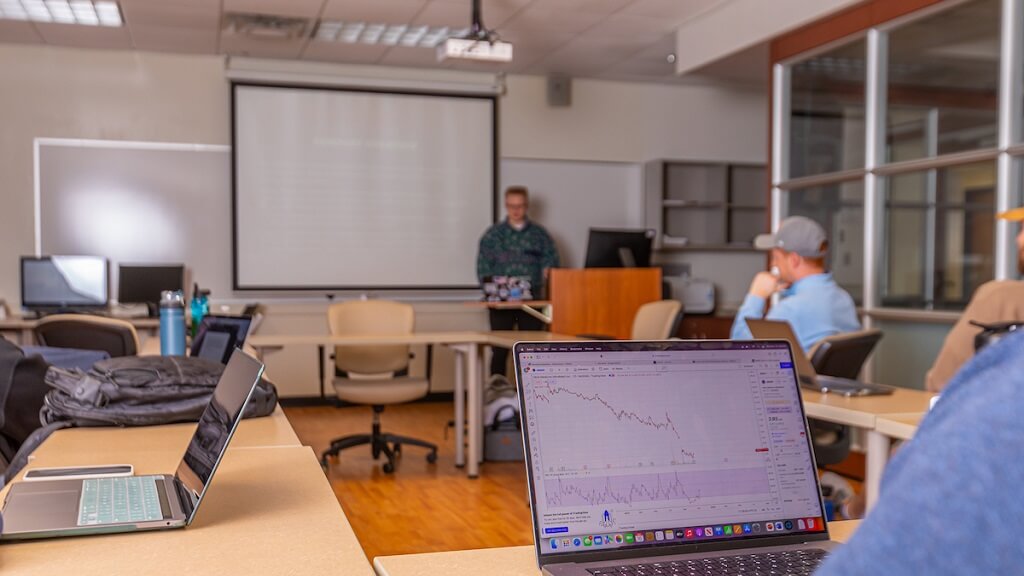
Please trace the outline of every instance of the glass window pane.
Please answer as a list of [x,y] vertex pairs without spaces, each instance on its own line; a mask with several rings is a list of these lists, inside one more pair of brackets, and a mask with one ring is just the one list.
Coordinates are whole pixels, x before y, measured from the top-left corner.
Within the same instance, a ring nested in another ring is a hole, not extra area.
[[837,283],[848,291],[858,304],[862,303],[864,262],[863,257],[864,194],[863,179],[849,182],[788,191],[788,216],[799,215],[811,218],[823,226],[828,234],[830,247],[826,264]]
[[789,134],[790,144],[789,177],[793,178],[864,167],[866,43],[861,39],[793,65],[791,69],[791,93]]
[[885,181],[884,262],[881,272],[881,299],[884,306],[936,309],[962,309],[978,286],[994,277],[995,205],[996,163],[987,161],[940,169],[892,176]]
[[887,162],[894,162],[958,152],[997,147],[997,137],[1001,0],[974,0],[895,29],[889,34],[887,129]]

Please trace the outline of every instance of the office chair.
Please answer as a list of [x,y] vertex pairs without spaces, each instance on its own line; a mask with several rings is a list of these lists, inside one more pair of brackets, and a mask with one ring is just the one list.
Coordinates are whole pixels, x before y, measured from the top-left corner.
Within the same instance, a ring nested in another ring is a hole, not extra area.
[[[682,302],[675,300],[662,300],[645,303],[635,313],[630,336],[631,340],[663,340],[674,336],[677,332],[683,317]],[[579,338],[595,340],[615,340],[613,336],[598,334],[577,334]]]
[[34,329],[34,336],[37,343],[42,346],[105,351],[112,357],[136,355],[140,347],[138,335],[133,325],[125,320],[82,314],[58,314],[45,317],[39,321]]
[[663,340],[674,336],[677,332],[683,317],[682,303],[677,300],[662,300],[644,304],[636,312],[631,330],[631,340]]
[[[818,374],[857,380],[864,363],[884,334],[878,330],[863,330],[833,335],[820,340],[810,351],[811,363]],[[837,424],[810,419],[809,424],[811,429],[812,443],[817,464],[821,466],[838,464],[848,456],[851,445],[851,431],[849,427]]]
[[[321,464],[326,470],[329,456],[337,456],[340,450],[369,443],[374,460],[382,454],[388,459],[381,467],[386,474],[395,471],[396,456],[401,453],[404,444],[428,448],[427,461],[433,464],[437,457],[437,446],[419,439],[381,432],[380,416],[386,405],[409,402],[425,397],[429,390],[429,378],[418,378],[407,376],[411,355],[409,345],[336,346],[334,357],[337,377],[333,382],[338,399],[345,402],[373,406],[372,430],[370,434],[353,435],[335,439],[321,457]],[[362,300],[332,304],[327,312],[331,335],[391,335],[412,333],[414,326],[414,311],[411,305],[388,301]]]

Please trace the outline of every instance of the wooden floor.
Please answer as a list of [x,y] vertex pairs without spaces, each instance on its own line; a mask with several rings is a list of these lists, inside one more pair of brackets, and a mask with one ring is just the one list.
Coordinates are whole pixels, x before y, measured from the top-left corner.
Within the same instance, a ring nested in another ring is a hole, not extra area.
[[[394,474],[383,474],[380,463],[373,461],[368,447],[356,447],[345,451],[329,467],[328,478],[368,558],[387,555],[532,544],[531,520],[527,499],[525,468],[522,462],[484,464],[481,478],[469,480],[463,470],[454,467],[454,442],[451,430],[445,440],[445,428],[454,411],[450,402],[399,405],[388,407],[382,416],[383,431],[411,436],[436,443],[439,449],[437,464],[428,464],[425,459],[426,450],[407,446]],[[368,407],[318,407],[285,408],[285,412],[302,443],[311,446],[319,455],[334,437],[370,432],[372,412]]]

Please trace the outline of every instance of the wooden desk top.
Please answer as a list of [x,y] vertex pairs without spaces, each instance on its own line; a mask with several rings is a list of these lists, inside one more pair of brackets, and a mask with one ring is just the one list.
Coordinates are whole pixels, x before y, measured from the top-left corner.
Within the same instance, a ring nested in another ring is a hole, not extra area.
[[525,341],[570,341],[581,340],[581,338],[571,335],[554,333],[545,331],[526,331],[506,330],[504,331],[492,331],[480,333],[486,337],[485,343],[494,346],[505,348],[512,348],[516,342]]
[[[184,574],[364,574],[373,572],[310,447],[278,447],[264,448],[229,449],[203,501],[195,522],[188,528],[157,532],[0,543],[0,563],[4,574],[37,575],[73,574],[77,576],[127,574],[180,576]],[[92,454],[90,464],[133,463],[140,474],[173,472],[182,454],[176,451],[112,451]],[[61,466],[71,462],[62,455],[53,454],[33,461],[28,467]]]
[[[68,460],[66,465],[79,465],[92,464],[92,459],[98,451],[107,452],[143,452],[147,450],[156,450],[174,452],[180,457],[185,451],[197,424],[185,423],[180,424],[129,428],[107,427],[66,429],[55,433],[33,452],[32,461],[41,458],[60,458]],[[277,407],[273,414],[266,417],[246,419],[241,422],[231,442],[231,448],[271,447],[284,446],[299,447],[301,443],[290,425],[281,408]]]
[[[533,546],[509,547],[423,554],[378,557],[374,559],[373,566],[378,576],[446,576],[462,574],[486,574],[490,576],[535,576],[540,573],[536,563],[535,550]],[[832,535],[832,539],[839,542],[845,542],[859,525],[859,521],[832,522],[829,527]]]
[[522,300],[500,301],[484,301],[473,301],[465,302],[465,305],[473,307],[497,309],[520,309],[524,306],[536,308],[546,307],[551,305],[551,300]]
[[912,413],[910,414],[891,414],[880,416],[876,419],[875,430],[890,437],[905,440],[912,438],[926,413]]
[[834,393],[824,394],[804,389],[801,390],[807,416],[841,424],[869,429],[874,428],[877,416],[888,414],[902,414],[923,413],[928,411],[931,398],[934,394],[925,391],[902,388],[897,388],[892,395],[853,397],[847,397]]
[[468,331],[445,331],[443,332],[417,332],[409,334],[383,335],[355,335],[335,336],[327,334],[301,334],[255,335],[247,338],[246,343],[256,349],[281,347],[296,345],[317,345],[334,346],[357,345],[414,344],[444,344],[479,343],[485,341],[484,333]]

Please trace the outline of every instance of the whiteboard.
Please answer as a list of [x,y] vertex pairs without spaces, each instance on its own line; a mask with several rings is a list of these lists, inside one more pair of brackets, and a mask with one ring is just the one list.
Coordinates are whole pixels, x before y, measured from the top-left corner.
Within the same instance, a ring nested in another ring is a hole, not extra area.
[[[553,238],[558,248],[562,267],[580,267],[584,266],[589,228],[644,228],[643,199],[643,174],[641,164],[626,163],[519,159],[504,159],[501,163],[502,190],[509,186],[524,185],[530,190],[530,217],[545,228]],[[503,219],[504,204],[500,201]]]
[[214,297],[223,298],[231,292],[231,225],[230,148],[223,146],[88,140],[36,139],[36,249],[38,254],[97,255],[109,258],[111,266],[111,297],[117,299],[117,264],[184,263],[189,271],[185,277],[211,290]]

